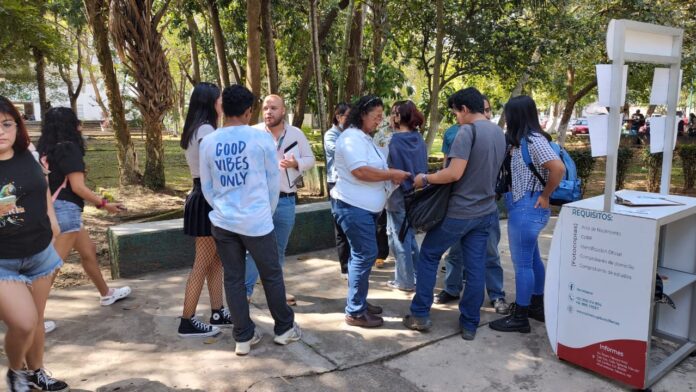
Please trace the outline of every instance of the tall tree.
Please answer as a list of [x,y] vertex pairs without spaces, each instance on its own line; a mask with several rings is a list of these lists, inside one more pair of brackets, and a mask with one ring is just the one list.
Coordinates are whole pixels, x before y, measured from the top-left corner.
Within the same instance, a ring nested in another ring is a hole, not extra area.
[[427,151],[430,151],[438,130],[440,120],[438,107],[439,103],[440,79],[440,71],[442,58],[444,35],[444,9],[443,0],[436,0],[436,44],[433,71],[430,108],[430,127],[426,139]]
[[174,90],[166,53],[162,46],[162,36],[160,22],[169,4],[167,0],[162,3],[159,10],[154,9],[154,0],[112,0],[110,14],[110,28],[115,46],[122,61],[135,81],[132,87],[137,94],[135,103],[142,115],[146,134],[146,158],[144,178],[145,185],[152,189],[162,189],[165,185],[164,158],[164,150],[162,142],[162,135],[164,128],[163,120],[166,113],[172,106]]
[[346,81],[346,94],[345,99],[348,100],[361,96],[363,89],[363,76],[362,72],[363,68],[362,48],[363,40],[364,12],[365,6],[365,2],[359,2],[355,4],[350,33],[350,41],[347,60],[348,66]]
[[[111,119],[111,126],[114,131],[116,138],[117,154],[119,170],[120,185],[140,184],[143,178],[138,169],[137,155],[132,141],[125,116],[125,112],[109,44],[107,19],[109,10],[109,4],[107,0],[84,0],[85,9],[89,25],[92,31],[92,39],[96,55],[104,81],[109,108],[108,112]],[[91,69],[90,76],[94,80]]]
[[274,40],[273,31],[271,0],[262,0],[261,9],[261,16],[262,20],[264,44],[267,69],[267,75],[269,86],[269,92],[272,94],[278,94],[279,90],[279,83],[278,64]]
[[225,38],[223,32],[220,21],[219,11],[216,0],[203,0],[206,11],[207,10],[213,34],[216,56],[220,78],[223,87],[229,86],[230,82],[228,66],[225,54],[226,50]]
[[189,38],[192,74],[190,81],[194,86],[201,82],[201,74],[199,57],[199,53],[198,49],[197,40],[199,34],[199,30],[195,20],[191,13],[187,13],[186,18],[187,25],[189,33]]
[[[261,5],[259,0],[247,0],[247,57],[246,80],[246,85],[256,97],[260,97],[261,91],[261,54],[260,50],[261,44]],[[256,122],[258,118],[260,110],[260,105],[255,101],[252,111],[251,121]]]
[[59,74],[66,85],[71,108],[76,114],[78,113],[77,106],[77,101],[81,92],[84,80],[82,69],[82,48],[81,37],[82,33],[81,28],[78,28],[76,32],[76,38],[74,41],[76,45],[76,50],[77,56],[75,62],[75,66],[77,77],[77,86],[73,82],[69,63],[68,65],[58,64]]
[[322,72],[319,41],[318,30],[317,0],[309,0],[310,6],[309,18],[312,46],[312,61],[315,77],[315,83],[317,95],[317,105],[320,128],[323,136],[323,130],[328,128],[327,127],[325,112],[326,108],[325,105],[323,87],[324,89],[324,84],[322,81]]
[[46,57],[42,49],[32,45],[31,49],[34,59],[34,65],[40,107],[42,119],[50,107],[50,103],[48,102],[46,90],[46,79],[45,75],[46,71]]

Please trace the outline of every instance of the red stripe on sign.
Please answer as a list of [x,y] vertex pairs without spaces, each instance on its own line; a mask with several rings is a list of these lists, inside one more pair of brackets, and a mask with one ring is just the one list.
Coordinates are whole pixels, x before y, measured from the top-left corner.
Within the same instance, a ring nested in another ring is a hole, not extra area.
[[559,343],[557,352],[559,358],[578,365],[610,378],[640,389],[644,388],[646,360],[647,342],[635,340],[613,340],[594,344],[580,348],[572,348]]

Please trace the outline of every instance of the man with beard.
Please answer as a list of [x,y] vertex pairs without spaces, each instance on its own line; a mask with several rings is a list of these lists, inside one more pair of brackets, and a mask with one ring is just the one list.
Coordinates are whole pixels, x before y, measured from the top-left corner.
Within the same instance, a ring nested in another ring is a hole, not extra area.
[[[285,261],[285,250],[295,222],[295,208],[297,196],[297,187],[302,185],[301,173],[315,166],[315,159],[308,141],[303,132],[285,121],[286,107],[283,98],[277,95],[269,95],[264,99],[262,108],[264,121],[253,127],[270,134],[273,137],[279,162],[280,178],[280,191],[278,205],[273,215],[273,222],[277,238],[279,261],[282,267]],[[246,285],[248,298],[253,292],[253,287],[258,278],[258,271],[253,262],[247,262],[247,272]],[[296,301],[294,295],[286,294],[288,305],[295,305]]]

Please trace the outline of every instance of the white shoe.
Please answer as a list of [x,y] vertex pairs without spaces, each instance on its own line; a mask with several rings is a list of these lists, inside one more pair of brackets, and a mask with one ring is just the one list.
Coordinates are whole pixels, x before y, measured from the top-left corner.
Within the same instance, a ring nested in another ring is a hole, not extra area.
[[261,336],[255,329],[253,337],[249,341],[243,342],[236,342],[235,350],[235,354],[239,356],[243,356],[248,354],[253,346],[260,342],[262,338],[262,334]]
[[281,345],[286,345],[293,342],[300,340],[302,335],[302,331],[297,323],[293,323],[293,327],[281,335],[276,335],[274,339],[274,343]]
[[116,302],[127,297],[131,294],[131,288],[127,286],[111,289],[111,294],[107,294],[106,296],[100,296],[100,302],[102,306],[107,306],[111,305]]
[[347,281],[348,279],[348,274],[346,273],[341,273],[341,277],[342,279]]
[[55,330],[56,328],[56,323],[53,321],[49,320],[45,320],[44,323],[45,334],[49,333]]

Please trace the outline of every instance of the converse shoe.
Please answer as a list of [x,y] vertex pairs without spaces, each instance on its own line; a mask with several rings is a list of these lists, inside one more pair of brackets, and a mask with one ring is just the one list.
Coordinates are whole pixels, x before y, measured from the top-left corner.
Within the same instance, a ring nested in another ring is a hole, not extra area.
[[102,306],[107,306],[111,305],[116,302],[127,297],[131,294],[131,288],[127,286],[118,288],[110,289],[108,295],[100,297],[100,302]]
[[220,308],[222,309],[217,310],[213,310],[210,319],[210,324],[215,326],[226,327],[233,327],[233,322],[232,322],[230,313],[228,309],[224,307]]
[[56,328],[56,323],[53,321],[49,320],[45,320],[44,322],[44,326],[45,334],[47,334],[55,330]]
[[6,376],[6,381],[8,388],[9,392],[31,392],[29,380],[30,376],[28,371],[20,370],[16,370],[8,369]]
[[57,392],[64,392],[70,390],[68,384],[63,381],[54,378],[42,368],[30,373],[29,383],[35,390]]
[[190,319],[181,318],[180,324],[178,330],[178,335],[183,338],[196,337],[209,337],[218,335],[221,331],[218,327],[207,324],[199,320],[193,315]]
[[260,342],[263,336],[255,330],[254,334],[250,340],[245,342],[236,342],[235,350],[235,354],[239,356],[243,356],[248,354],[253,346]]
[[293,327],[284,333],[280,335],[276,335],[274,339],[274,343],[281,345],[286,345],[292,342],[300,340],[302,335],[302,331],[297,323],[293,323]]

